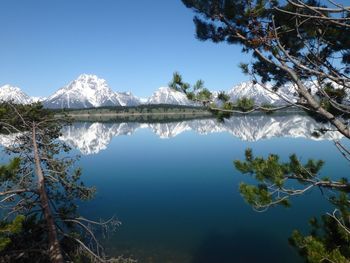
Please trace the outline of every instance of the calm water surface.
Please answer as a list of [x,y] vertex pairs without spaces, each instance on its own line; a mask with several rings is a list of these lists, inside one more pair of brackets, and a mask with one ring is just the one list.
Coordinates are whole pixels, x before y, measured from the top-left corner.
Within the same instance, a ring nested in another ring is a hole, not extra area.
[[77,153],[83,154],[79,164],[83,169],[83,181],[88,185],[96,186],[97,194],[94,200],[80,204],[79,210],[84,216],[95,219],[108,218],[114,215],[123,223],[114,234],[103,240],[108,254],[131,256],[141,262],[168,262],[215,263],[238,262],[302,262],[296,252],[288,243],[288,237],[295,228],[307,233],[309,217],[322,215],[332,209],[317,189],[301,197],[293,199],[292,208],[272,208],[263,213],[257,213],[243,200],[238,191],[239,182],[255,182],[247,176],[242,175],[233,167],[233,160],[243,159],[245,148],[252,148],[255,154],[265,156],[269,153],[276,153],[286,160],[291,153],[295,153],[305,162],[308,158],[323,159],[327,163],[321,174],[327,176],[344,176],[348,173],[349,165],[338,152],[332,140],[342,138],[338,133],[324,134],[317,140],[311,136],[313,130],[321,126],[306,116],[293,115],[285,116],[263,116],[236,117],[223,123],[212,120],[197,120],[166,123],[111,122],[107,123],[93,122],[78,122],[69,127],[64,127],[62,139],[72,145]]

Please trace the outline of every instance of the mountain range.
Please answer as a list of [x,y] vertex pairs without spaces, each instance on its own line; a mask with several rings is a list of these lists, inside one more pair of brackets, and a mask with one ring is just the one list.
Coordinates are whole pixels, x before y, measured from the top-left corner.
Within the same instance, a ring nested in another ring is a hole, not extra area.
[[[12,101],[19,104],[28,104],[35,101],[41,101],[46,108],[86,108],[108,106],[134,106],[142,104],[166,104],[196,106],[197,104],[187,99],[186,95],[168,87],[162,87],[155,91],[149,98],[143,99],[139,98],[128,92],[116,92],[111,89],[106,81],[94,75],[82,74],[76,79],[59,89],[53,94],[46,98],[37,98],[31,97],[24,93],[20,88],[9,85],[0,86],[0,101]],[[286,103],[281,97],[295,101],[297,97],[293,85],[286,85],[279,90],[280,96],[273,93],[266,89],[249,81],[240,83],[227,92],[230,97],[230,101],[234,102],[243,96],[253,98],[258,105],[264,104],[281,105]],[[213,92],[214,96],[214,101],[217,101],[216,97],[219,92]]]

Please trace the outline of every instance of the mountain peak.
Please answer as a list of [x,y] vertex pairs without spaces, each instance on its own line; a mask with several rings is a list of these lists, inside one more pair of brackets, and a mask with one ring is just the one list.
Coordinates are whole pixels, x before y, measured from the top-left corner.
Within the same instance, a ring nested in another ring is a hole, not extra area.
[[139,100],[130,93],[128,94],[114,92],[109,86],[105,80],[95,75],[89,74],[81,74],[74,80],[51,96],[44,102],[44,106],[51,108],[88,108],[92,107],[115,106],[132,106],[140,104]]
[[32,102],[30,97],[26,94],[19,88],[8,84],[4,85],[5,86],[0,87],[0,101],[12,101],[13,103],[20,104],[28,104]]
[[84,73],[80,75],[79,75],[75,81],[87,82],[92,81],[96,82],[98,81],[105,82],[105,80],[101,78],[100,78],[96,75],[92,74],[88,74]]
[[0,89],[1,92],[19,92],[23,93],[20,88],[16,87],[18,86],[13,86],[9,84],[7,84],[0,87]]
[[81,89],[85,90],[85,92],[88,90],[97,90],[95,89],[102,90],[100,89],[105,90],[111,91],[105,79],[100,78],[96,75],[90,74],[80,74],[77,79],[73,80],[72,82],[68,84],[67,88],[72,89]]
[[115,96],[114,92],[110,89],[106,81],[97,77],[96,75],[81,74],[78,78],[59,90],[47,99],[44,104],[46,107],[53,108],[83,108],[94,107],[120,105],[113,97]]

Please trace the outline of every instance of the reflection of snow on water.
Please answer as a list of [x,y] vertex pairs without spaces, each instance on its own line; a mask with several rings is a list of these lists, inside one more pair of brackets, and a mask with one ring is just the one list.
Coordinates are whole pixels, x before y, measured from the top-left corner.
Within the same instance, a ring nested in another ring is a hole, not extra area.
[[[315,140],[328,140],[341,139],[342,135],[335,131],[328,132],[317,137],[312,136],[313,132],[321,128],[331,128],[331,125],[318,123],[310,117],[305,115],[287,115],[283,116],[265,115],[248,115],[244,116],[235,116],[222,122],[212,119],[204,119],[165,123],[133,123],[129,122],[125,123],[102,123],[98,122],[92,123],[75,123],[62,129],[62,135],[60,139],[77,149],[83,154],[96,154],[102,150],[106,149],[113,137],[124,135],[131,135],[138,129],[150,129],[161,138],[165,139],[174,137],[186,131],[194,131],[203,135],[212,133],[227,132],[240,139],[246,141],[255,141],[263,139],[268,139],[276,137],[303,138],[307,138]],[[17,134],[0,136],[0,144],[8,147],[16,141]]]
[[146,128],[151,130],[161,138],[172,138],[186,131],[194,131],[200,134],[205,134],[223,132],[227,132],[242,140],[249,141],[254,141],[276,137],[303,138],[307,138],[315,140],[328,140],[341,139],[343,135],[334,131],[325,133],[316,138],[311,134],[316,130],[320,128],[329,128],[332,126],[318,123],[313,119],[307,116],[299,115],[273,116],[269,115],[252,116],[239,116],[233,117],[223,122],[219,122],[214,119],[207,119],[184,121],[180,122],[143,124],[137,123],[77,123],[63,129],[61,139],[79,150],[84,154],[93,154],[105,149],[113,137],[123,135],[131,135],[139,128]]

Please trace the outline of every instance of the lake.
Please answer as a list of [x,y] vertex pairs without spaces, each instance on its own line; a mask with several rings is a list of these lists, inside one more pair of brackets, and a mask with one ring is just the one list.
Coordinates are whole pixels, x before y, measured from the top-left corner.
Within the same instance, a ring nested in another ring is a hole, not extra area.
[[[346,176],[350,165],[341,155],[334,145],[334,139],[350,145],[338,132],[330,132],[313,136],[314,131],[327,125],[318,123],[306,115],[295,114],[269,115],[236,116],[222,122],[209,118],[200,119],[153,122],[132,121],[78,122],[63,128],[61,139],[73,147],[73,152],[82,155],[78,165],[83,168],[83,180],[86,185],[97,187],[97,194],[93,200],[79,204],[80,213],[84,216],[93,219],[116,217],[122,222],[115,233],[110,233],[107,238],[101,238],[108,254],[129,256],[142,262],[188,262],[195,263],[258,262],[302,262],[295,249],[289,245],[288,238],[295,228],[307,234],[309,218],[332,212],[332,208],[319,190],[315,189],[303,196],[292,198],[292,208],[274,207],[262,213],[255,212],[244,200],[238,190],[239,182],[255,183],[251,178],[238,172],[233,165],[233,160],[243,160],[245,148],[252,148],[255,155],[266,156],[270,153],[279,154],[283,160],[287,160],[290,154],[294,153],[305,162],[309,158],[325,160],[326,164],[322,171],[322,175],[338,177]],[[2,138],[1,143],[6,144],[10,138]]]

